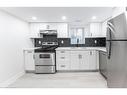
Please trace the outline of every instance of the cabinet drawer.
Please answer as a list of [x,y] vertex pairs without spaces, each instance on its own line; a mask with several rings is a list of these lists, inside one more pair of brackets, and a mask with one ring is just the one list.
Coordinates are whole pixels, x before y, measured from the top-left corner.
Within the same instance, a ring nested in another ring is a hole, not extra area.
[[70,59],[70,57],[68,56],[60,56],[56,57],[58,59],[56,60],[65,61]]
[[57,66],[57,70],[69,70],[69,65],[67,64],[58,64]]
[[57,56],[58,55],[62,55],[60,56],[65,55],[69,55],[70,53],[70,51],[56,51]]
[[55,52],[59,53],[63,54],[67,52],[68,51],[62,50],[58,51]]
[[56,60],[63,61],[70,60],[70,52],[68,51],[65,52],[67,53],[62,53],[59,51],[57,51],[56,54]]

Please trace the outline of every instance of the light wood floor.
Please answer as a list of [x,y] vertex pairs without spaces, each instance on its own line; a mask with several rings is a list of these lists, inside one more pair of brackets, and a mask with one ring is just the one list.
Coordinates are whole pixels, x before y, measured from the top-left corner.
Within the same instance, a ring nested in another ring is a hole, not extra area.
[[73,73],[64,73],[48,74],[26,74],[21,77],[14,82],[13,84],[9,85],[9,89],[10,87],[15,88],[107,88],[107,84],[105,79],[101,76],[99,72],[77,72]]

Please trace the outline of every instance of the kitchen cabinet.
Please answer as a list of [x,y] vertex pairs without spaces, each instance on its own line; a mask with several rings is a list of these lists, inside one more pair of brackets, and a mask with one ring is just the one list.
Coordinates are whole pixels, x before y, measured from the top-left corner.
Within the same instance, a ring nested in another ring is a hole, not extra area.
[[52,30],[57,30],[58,36],[58,38],[68,38],[68,24],[66,23],[30,23],[30,37],[33,38],[39,37],[39,31],[42,30],[46,30],[47,29],[47,25],[49,29]]
[[91,37],[90,28],[88,24],[84,29],[84,38],[88,38]]
[[98,68],[98,51],[93,50],[91,51],[90,49],[89,54],[89,70],[97,70]]
[[107,25],[107,20],[103,22],[102,23],[102,33],[103,37],[106,37]]
[[71,68],[69,69],[74,70],[96,70],[97,68],[97,61],[96,57],[97,59],[96,52],[97,51],[89,50],[87,51],[71,51],[71,60],[70,58],[71,62],[71,66],[70,64]]
[[70,70],[79,70],[79,64],[80,60],[79,59],[80,55],[79,57],[79,51],[71,51],[71,52],[70,56],[71,54],[70,62]]
[[107,61],[106,52],[100,51],[99,52],[99,69],[101,74],[106,78],[107,78]]
[[88,63],[89,59],[89,51],[71,51],[71,60],[70,58],[71,62],[71,66],[70,64],[71,68],[69,69],[74,70],[89,70],[89,61]]
[[76,71],[89,70],[97,70],[97,56],[96,56],[97,54],[95,50],[83,50],[85,51],[76,50],[72,51],[74,50],[67,50],[69,51],[65,50],[58,50],[60,51],[56,51],[56,64],[57,70],[68,70],[72,71],[71,70],[73,71],[78,70]]
[[57,26],[58,39],[59,38],[68,38],[68,24],[64,23],[59,23]]
[[102,32],[102,23],[90,23],[90,27],[89,25],[91,36],[89,37],[103,37],[104,36]]
[[89,70],[89,64],[90,66],[89,62],[89,58],[90,56],[89,55],[89,51],[80,51],[79,54],[79,70]]
[[70,51],[60,50],[62,51],[56,51],[56,69],[59,70],[70,70]]
[[27,71],[31,71],[35,70],[34,57],[34,51],[32,50],[25,50],[24,53],[24,59],[25,65],[24,63],[25,67],[26,72]]

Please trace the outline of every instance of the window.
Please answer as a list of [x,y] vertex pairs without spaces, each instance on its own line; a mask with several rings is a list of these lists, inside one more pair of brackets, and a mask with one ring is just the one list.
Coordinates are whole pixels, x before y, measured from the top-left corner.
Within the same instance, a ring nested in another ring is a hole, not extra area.
[[71,28],[70,30],[71,44],[84,44],[85,43],[84,36],[84,28]]

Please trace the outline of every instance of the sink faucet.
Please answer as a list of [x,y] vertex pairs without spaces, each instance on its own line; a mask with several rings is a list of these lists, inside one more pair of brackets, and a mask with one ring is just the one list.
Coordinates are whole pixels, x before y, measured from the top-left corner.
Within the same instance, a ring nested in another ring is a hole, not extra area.
[[77,37],[77,42],[76,46],[78,47],[79,43],[79,39]]

